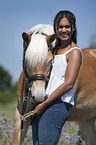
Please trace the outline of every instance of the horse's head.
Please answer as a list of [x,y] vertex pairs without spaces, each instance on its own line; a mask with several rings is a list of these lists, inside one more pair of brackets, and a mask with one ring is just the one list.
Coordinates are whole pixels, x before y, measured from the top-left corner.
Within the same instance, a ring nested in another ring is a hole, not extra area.
[[51,64],[52,63],[50,63],[53,58],[52,53],[49,49],[48,51],[49,45],[53,42],[55,38],[55,34],[49,36],[45,35],[47,34],[41,33],[36,32],[32,34],[28,33],[24,33],[22,34],[24,42],[25,53],[24,60],[24,69],[25,79],[29,88],[31,92],[31,95],[35,102],[39,103],[40,102],[44,101],[46,96],[45,92],[46,84],[46,83],[48,80],[47,76],[48,76]]

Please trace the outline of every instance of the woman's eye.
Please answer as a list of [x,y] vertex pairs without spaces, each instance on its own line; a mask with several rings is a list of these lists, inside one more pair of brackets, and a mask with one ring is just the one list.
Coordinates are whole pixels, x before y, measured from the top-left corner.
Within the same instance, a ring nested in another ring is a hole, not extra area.
[[67,28],[67,29],[71,27],[70,25],[66,25],[65,28]]
[[60,25],[59,28],[62,29],[63,27],[64,26]]
[[72,26],[69,25],[65,25],[65,26],[60,25],[59,28],[59,29],[63,29],[64,28],[68,29]]

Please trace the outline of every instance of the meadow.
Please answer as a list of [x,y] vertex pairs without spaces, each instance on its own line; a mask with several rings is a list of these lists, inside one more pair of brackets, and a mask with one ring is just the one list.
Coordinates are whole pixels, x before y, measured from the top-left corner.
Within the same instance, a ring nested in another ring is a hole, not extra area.
[[[14,102],[4,104],[0,104],[0,145],[11,145],[12,140],[14,133],[14,117],[16,106],[16,101],[12,101]],[[78,123],[72,122],[67,122],[64,126],[62,130],[58,145],[85,145],[84,141],[81,138],[79,134],[79,130]],[[27,134],[27,135],[22,145],[32,145],[32,132],[31,134],[32,127],[30,126],[28,131]]]

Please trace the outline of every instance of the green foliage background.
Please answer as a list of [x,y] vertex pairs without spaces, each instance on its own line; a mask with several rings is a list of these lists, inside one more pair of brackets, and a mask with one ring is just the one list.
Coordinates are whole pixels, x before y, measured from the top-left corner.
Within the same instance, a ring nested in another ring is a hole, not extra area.
[[9,103],[15,100],[16,98],[16,93],[10,92],[0,92],[0,103],[4,104]]
[[17,87],[17,83],[13,84],[12,83],[12,77],[9,73],[5,68],[2,67],[4,66],[0,66],[0,104],[4,104],[9,103],[15,100],[16,100],[16,95]]

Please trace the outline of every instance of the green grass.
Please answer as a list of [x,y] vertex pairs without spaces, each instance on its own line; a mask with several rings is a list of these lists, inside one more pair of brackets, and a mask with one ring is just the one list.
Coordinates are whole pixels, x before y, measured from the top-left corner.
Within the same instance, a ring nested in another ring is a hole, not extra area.
[[16,100],[9,103],[3,103],[1,104],[0,102],[0,111],[2,111],[6,113],[4,114],[8,117],[15,114],[16,106]]
[[2,104],[6,103],[4,104],[12,102],[15,100],[16,100],[17,96],[16,93],[10,91],[8,92],[2,92],[4,91],[0,92],[0,103],[4,103]]

